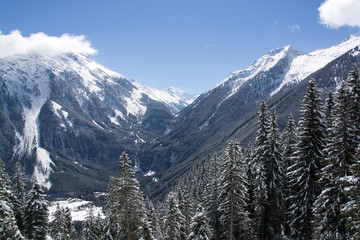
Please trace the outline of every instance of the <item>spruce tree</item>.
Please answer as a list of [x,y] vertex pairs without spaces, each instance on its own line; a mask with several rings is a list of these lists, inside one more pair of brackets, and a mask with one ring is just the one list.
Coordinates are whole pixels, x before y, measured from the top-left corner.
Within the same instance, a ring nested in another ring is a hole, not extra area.
[[150,199],[146,198],[145,201],[146,211],[147,215],[148,223],[149,228],[152,234],[155,239],[163,239],[163,236],[161,226],[160,217],[157,208],[155,208],[155,207]]
[[46,237],[48,230],[48,203],[45,199],[45,196],[39,185],[35,182],[29,194],[29,198],[27,201],[25,211],[25,224],[26,234],[27,238],[31,239],[42,240],[46,239]]
[[53,220],[50,224],[50,236],[55,240],[68,240],[75,239],[76,237],[76,233],[73,225],[72,222],[71,214],[69,208],[64,208],[57,205],[57,208],[55,212],[54,211],[54,216]]
[[328,132],[328,137],[327,146],[325,150],[327,154],[322,171],[320,182],[323,188],[323,190],[316,201],[314,207],[314,224],[315,222],[314,236],[318,239],[324,239],[328,238],[333,239],[346,239],[345,230],[345,220],[340,214],[340,209],[345,200],[343,189],[344,187],[340,179],[348,174],[350,161],[353,151],[354,153],[349,130],[351,127],[348,120],[349,99],[348,100],[344,86],[342,83],[336,94],[336,100],[332,113],[332,125]]
[[269,218],[268,213],[270,208],[269,197],[269,186],[268,175],[266,170],[265,165],[268,159],[267,152],[268,154],[269,144],[268,138],[269,134],[269,122],[268,111],[267,106],[264,100],[260,105],[258,115],[258,129],[255,142],[255,148],[253,153],[252,166],[252,173],[255,176],[254,181],[254,196],[255,206],[254,210],[255,212],[256,232],[256,236],[260,239],[270,239],[271,233],[268,223],[269,223]]
[[291,233],[290,227],[288,223],[290,222],[291,216],[289,216],[289,208],[292,202],[289,200],[290,194],[290,190],[289,186],[290,184],[290,180],[287,175],[288,169],[293,164],[292,157],[295,151],[295,147],[297,135],[297,131],[295,121],[292,115],[290,115],[282,137],[283,153],[283,158],[284,180],[283,188],[284,198],[284,208],[285,208],[284,212],[285,216],[284,223],[284,235],[290,235]]
[[191,218],[190,232],[188,238],[186,239],[191,240],[210,240],[212,235],[212,234],[205,211],[201,203],[198,203],[195,211],[195,215]]
[[14,198],[13,194],[11,191],[9,176],[7,175],[3,161],[0,158],[0,239],[23,239],[23,237],[19,230],[17,225],[13,209],[14,207],[12,203]]
[[118,176],[111,179],[109,183],[106,211],[108,221],[107,222],[107,233],[108,238],[133,239],[145,238],[148,233],[147,222],[143,197],[139,189],[139,183],[135,177],[135,173],[131,166],[131,162],[127,154],[124,151],[120,157],[119,169],[120,168]]
[[268,142],[268,146],[266,149],[266,153],[267,159],[265,159],[264,165],[266,173],[266,177],[268,186],[268,202],[271,207],[269,208],[267,213],[269,221],[267,224],[270,229],[271,234],[271,238],[281,234],[283,222],[285,217],[284,212],[284,196],[283,192],[284,180],[283,159],[280,135],[277,123],[276,111],[274,107],[271,114],[269,125]]
[[187,238],[187,237],[190,232],[190,228],[192,212],[192,201],[196,201],[190,196],[190,190],[187,186],[186,181],[185,184],[178,186],[177,190],[176,191],[178,195],[177,197],[179,205],[179,209],[184,217],[184,221],[182,227],[182,231],[184,235],[180,237],[182,238]]
[[300,111],[301,115],[299,122],[298,133],[298,139],[295,152],[292,159],[294,163],[289,169],[288,176],[290,180],[291,194],[289,199],[292,203],[290,209],[291,219],[289,223],[292,229],[292,234],[295,239],[311,239],[312,235],[312,226],[311,222],[313,217],[312,210],[313,205],[316,199],[321,192],[321,188],[318,183],[321,170],[321,162],[324,157],[324,145],[325,127],[323,117],[323,113],[321,105],[321,100],[314,80],[310,80]]
[[170,191],[167,196],[166,199],[165,206],[166,204],[166,210],[164,218],[164,238],[165,240],[186,239],[186,234],[184,231],[184,224],[185,218],[183,214],[181,212],[179,208],[178,196],[176,192],[174,191]]
[[353,127],[349,130],[352,137],[352,141],[353,141],[352,145],[357,146],[360,142],[360,75],[359,68],[354,67],[349,73],[349,75],[346,81],[346,85],[345,87],[348,94],[350,105],[348,112],[349,114],[349,119],[350,125]]
[[25,187],[26,187],[26,181],[27,181],[24,173],[19,162],[16,162],[15,166],[14,173],[12,180],[13,184],[14,202],[13,200],[15,218],[20,231],[25,233],[24,220],[24,208],[26,204],[26,200],[27,194]]
[[228,146],[225,152],[225,155],[221,169],[222,169],[220,177],[220,190],[219,201],[220,199],[219,210],[221,216],[220,220],[221,224],[222,236],[223,239],[252,239],[254,233],[252,227],[251,221],[249,217],[249,213],[247,210],[248,196],[247,188],[248,184],[247,179],[247,169],[241,151],[239,144],[235,141],[231,141]]
[[213,230],[213,239],[216,240],[220,239],[221,232],[220,219],[219,205],[220,201],[219,199],[220,187],[219,179],[220,175],[220,168],[217,156],[214,154],[209,163],[208,168],[208,181],[205,187],[205,193],[206,197],[204,198],[204,202],[205,208],[211,229]]
[[360,144],[352,159],[352,164],[349,169],[349,175],[341,178],[340,180],[344,185],[344,193],[347,200],[342,204],[341,209],[341,215],[345,218],[345,222],[346,234],[347,239],[354,240],[360,239]]
[[94,211],[93,207],[91,207],[83,223],[81,235],[81,239],[84,240],[101,240],[103,236],[103,220],[100,215],[100,213],[99,212],[97,216],[94,215]]

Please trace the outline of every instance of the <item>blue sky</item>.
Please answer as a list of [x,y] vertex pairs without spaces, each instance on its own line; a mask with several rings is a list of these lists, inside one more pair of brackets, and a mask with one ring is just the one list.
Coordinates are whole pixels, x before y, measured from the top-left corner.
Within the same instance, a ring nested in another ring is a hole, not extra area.
[[[318,8],[325,0],[206,0],[66,0],[1,0],[0,5],[0,30],[4,36],[15,30],[19,30],[24,37],[40,32],[59,37],[66,33],[77,36],[82,34],[98,52],[93,57],[103,65],[126,76],[148,86],[163,89],[174,86],[190,93],[203,93],[219,83],[233,71],[246,68],[255,60],[274,48],[290,45],[297,49],[309,52],[319,48],[325,48],[339,43],[350,34],[359,34],[359,24],[340,23],[336,25],[329,23],[321,25]],[[333,2],[339,2],[344,0],[326,0]],[[331,15],[331,19],[337,19],[337,15]],[[357,0],[345,0],[356,2]]]

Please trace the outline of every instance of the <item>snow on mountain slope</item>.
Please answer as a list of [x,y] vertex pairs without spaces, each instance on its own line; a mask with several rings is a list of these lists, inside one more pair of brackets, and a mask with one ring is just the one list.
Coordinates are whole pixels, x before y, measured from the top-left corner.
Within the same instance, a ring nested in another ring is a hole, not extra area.
[[180,90],[178,90],[174,88],[170,88],[166,90],[161,90],[148,87],[135,82],[132,83],[138,88],[134,92],[138,91],[139,93],[143,93],[147,94],[151,99],[164,103],[175,115],[177,113],[186,106],[190,104],[197,96],[198,95],[193,95],[187,94]]
[[[151,99],[161,102],[175,113],[185,107],[188,103],[175,94],[150,88],[128,80],[123,76],[102,66],[91,58],[82,54],[63,54],[51,56],[34,55],[17,55],[0,58],[0,85],[10,96],[18,101],[20,105],[24,125],[23,129],[16,129],[16,144],[14,148],[14,154],[20,158],[25,155],[30,156],[35,150],[36,160],[33,177],[39,184],[48,189],[52,186],[49,179],[53,164],[48,151],[40,146],[40,128],[38,120],[40,112],[46,101],[50,98],[54,114],[71,127],[72,123],[60,103],[51,99],[54,85],[69,89],[73,92],[77,102],[94,124],[100,127],[99,121],[104,122],[104,118],[100,119],[99,114],[93,112],[94,102],[104,110],[104,115],[108,117],[109,122],[115,125],[120,125],[119,120],[127,121],[130,114],[140,120],[147,110],[147,103],[144,99],[145,94]],[[67,125],[63,121],[62,126]]]
[[296,57],[291,64],[290,68],[283,80],[281,84],[272,94],[272,95],[278,92],[280,89],[288,84],[301,81],[316,71],[324,67],[328,63],[354,48],[360,45],[360,37],[354,35],[350,35],[349,37],[339,44],[335,46],[329,48],[316,50],[308,54],[306,54]]
[[244,83],[262,73],[266,74],[269,70],[275,66],[281,59],[285,59],[291,63],[286,70],[285,74],[278,80],[280,83],[278,87],[273,91],[271,95],[275,94],[282,88],[288,84],[301,81],[311,74],[320,69],[333,60],[350,50],[360,45],[360,37],[351,34],[349,37],[339,44],[325,49],[316,50],[308,54],[302,51],[297,50],[289,46],[272,50],[267,54],[258,59],[250,66],[244,70],[239,70],[232,73],[219,84],[213,88],[215,88],[228,86],[231,90],[227,97],[228,98],[238,91],[238,90]]

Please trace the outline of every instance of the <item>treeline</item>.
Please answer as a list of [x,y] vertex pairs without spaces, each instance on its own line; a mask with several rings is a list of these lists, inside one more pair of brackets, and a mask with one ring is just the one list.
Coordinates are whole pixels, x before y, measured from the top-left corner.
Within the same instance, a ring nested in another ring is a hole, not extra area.
[[45,239],[47,233],[54,239],[149,239],[168,240],[181,239],[185,240],[198,239],[262,239],[360,239],[360,83],[359,70],[355,68],[336,90],[323,102],[314,80],[310,80],[300,111],[300,118],[297,125],[291,115],[285,128],[281,135],[277,122],[276,109],[268,109],[266,102],[260,104],[258,115],[258,129],[255,142],[246,147],[241,145],[235,140],[231,140],[223,153],[218,156],[213,154],[207,161],[186,175],[168,194],[165,200],[154,205],[151,201],[143,197],[128,155],[124,152],[120,157],[118,175],[110,179],[107,191],[106,205],[104,209],[105,219],[90,212],[82,225],[81,231],[75,233],[69,210],[58,207],[51,224],[47,222],[47,204],[40,188],[35,183],[29,194],[24,190],[23,181],[24,177],[17,164],[12,185],[1,162],[0,222],[0,239]]

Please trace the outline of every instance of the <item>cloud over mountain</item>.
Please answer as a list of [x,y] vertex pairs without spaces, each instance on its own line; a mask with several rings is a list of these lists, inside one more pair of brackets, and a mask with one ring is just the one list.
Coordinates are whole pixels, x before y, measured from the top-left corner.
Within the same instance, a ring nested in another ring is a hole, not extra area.
[[86,39],[84,35],[80,35],[78,36],[74,35],[64,34],[59,37],[55,36],[49,36],[46,34],[41,32],[33,34],[29,36],[23,36],[19,30],[15,30],[8,34],[2,34],[0,30],[0,57],[4,57],[19,54],[38,54],[52,56],[63,53],[81,53],[85,54],[90,55],[97,53],[97,50],[92,47],[90,42]]
[[320,23],[328,26],[328,27],[337,29],[337,28],[345,26],[358,27],[360,28],[360,0],[327,0],[323,2],[319,8]]

